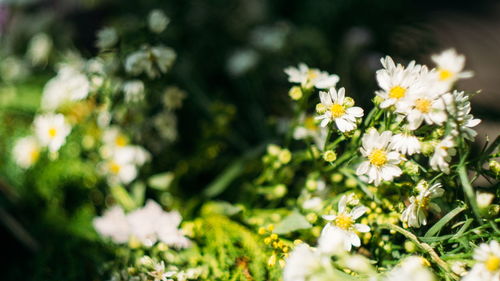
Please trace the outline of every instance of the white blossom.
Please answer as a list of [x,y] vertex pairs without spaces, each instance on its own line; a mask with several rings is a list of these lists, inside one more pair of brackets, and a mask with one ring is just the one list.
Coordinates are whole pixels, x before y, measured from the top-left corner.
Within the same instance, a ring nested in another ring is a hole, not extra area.
[[35,134],[39,142],[43,146],[47,146],[51,152],[55,152],[59,150],[62,145],[66,142],[66,138],[71,131],[71,127],[66,121],[62,114],[46,114],[37,116],[34,121],[34,126]]
[[[355,222],[358,218],[364,214],[368,209],[364,206],[355,206],[349,213],[347,210],[348,196],[344,195],[341,198],[338,204],[338,211],[336,215],[325,215],[322,217],[330,222],[323,228],[322,235],[332,234],[331,239],[338,239],[337,236],[340,236],[344,242],[344,248],[346,251],[350,251],[352,246],[358,247],[362,244],[356,232],[367,232],[371,230],[367,225]],[[334,230],[330,230],[331,227]]]
[[317,108],[320,107],[320,114],[317,119],[321,120],[321,126],[326,127],[330,122],[334,122],[337,128],[342,132],[346,132],[354,130],[356,127],[356,118],[361,118],[363,115],[363,109],[355,106],[350,106],[346,103],[345,92],[345,88],[340,88],[338,91],[334,88],[330,88],[328,92],[321,91],[319,94],[321,102]]
[[380,134],[375,129],[371,129],[362,136],[362,146],[360,149],[362,155],[367,158],[359,166],[356,171],[357,175],[368,175],[368,182],[370,183],[374,182],[375,185],[379,185],[382,181],[382,180],[389,181],[402,174],[402,170],[397,166],[402,160],[401,156],[398,152],[391,150],[389,146],[393,134],[389,131],[386,131]]
[[420,181],[416,188],[420,193],[416,196],[411,196],[409,200],[411,204],[402,212],[401,220],[406,223],[411,227],[419,227],[427,224],[427,218],[426,218],[428,210],[432,210],[436,212],[440,212],[440,206],[430,201],[435,198],[440,197],[444,194],[444,189],[441,188],[441,183],[436,183],[429,187],[427,183],[423,181]]
[[28,136],[17,140],[14,146],[13,151],[13,157],[16,164],[25,169],[29,168],[37,162],[39,158],[41,149],[40,145],[36,137],[32,136]]
[[73,67],[69,66],[63,66],[58,72],[57,76],[53,78],[45,85],[41,101],[41,108],[47,111],[54,111],[64,104],[85,99],[88,95],[90,88],[90,84],[86,76]]
[[500,280],[500,243],[492,239],[488,244],[484,243],[474,250],[474,258],[476,263],[471,270],[461,281],[496,281]]
[[298,68],[292,67],[285,68],[285,72],[288,76],[288,81],[294,83],[299,83],[302,87],[306,88],[310,88],[315,87],[318,89],[328,89],[334,87],[339,80],[339,78],[336,74],[331,75],[327,72],[316,69],[310,69],[305,63],[300,63]]
[[450,163],[452,157],[456,154],[455,143],[452,136],[446,136],[436,145],[434,149],[434,153],[430,159],[430,164],[432,169],[443,172],[447,174],[450,172],[449,165],[449,161]]

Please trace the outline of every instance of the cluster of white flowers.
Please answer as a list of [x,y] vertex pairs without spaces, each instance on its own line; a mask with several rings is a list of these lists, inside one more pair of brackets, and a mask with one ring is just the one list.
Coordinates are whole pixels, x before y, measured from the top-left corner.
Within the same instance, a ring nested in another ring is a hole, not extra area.
[[189,246],[190,242],[179,228],[182,218],[178,211],[166,212],[154,201],[148,200],[144,207],[126,214],[121,207],[115,206],[107,210],[102,217],[96,217],[93,222],[94,227],[101,236],[109,238],[114,242],[118,244],[126,243],[133,238],[137,240],[146,247],[150,247],[159,241],[176,248],[185,248]]
[[100,151],[103,161],[100,165],[100,171],[107,176],[108,182],[110,185],[127,184],[133,181],[137,176],[139,167],[145,164],[151,158],[150,153],[140,146],[129,144],[129,139],[118,127],[110,126],[104,131],[102,140],[103,144]]
[[310,69],[305,63],[300,63],[298,68],[292,67],[285,69],[285,73],[289,76],[288,77],[289,82],[296,83],[300,84],[304,89],[309,89],[314,87],[318,89],[327,89],[335,87],[340,78],[336,74],[331,75],[327,72],[321,71],[317,69]]
[[128,73],[132,75],[137,76],[144,73],[151,79],[156,78],[162,73],[166,73],[170,69],[174,62],[176,58],[176,54],[174,50],[168,47],[163,46],[159,45],[160,46],[156,46],[139,50],[133,53],[128,56],[125,62],[125,69]]

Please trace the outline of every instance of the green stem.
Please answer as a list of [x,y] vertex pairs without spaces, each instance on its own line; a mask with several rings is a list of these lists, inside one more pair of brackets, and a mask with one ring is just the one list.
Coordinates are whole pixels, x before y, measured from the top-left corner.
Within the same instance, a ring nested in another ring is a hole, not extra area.
[[443,260],[439,256],[434,250],[431,246],[426,243],[420,242],[418,238],[412,233],[396,225],[390,224],[380,224],[378,227],[396,231],[401,234],[410,240],[414,243],[423,251],[428,253],[433,261],[444,271],[454,280],[460,280],[459,276],[451,272],[449,265]]

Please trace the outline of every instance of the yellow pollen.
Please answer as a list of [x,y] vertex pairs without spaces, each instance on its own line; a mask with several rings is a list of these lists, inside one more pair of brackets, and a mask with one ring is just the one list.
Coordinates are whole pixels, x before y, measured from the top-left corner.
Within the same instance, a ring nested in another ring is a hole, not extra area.
[[395,99],[400,99],[404,97],[406,93],[406,89],[405,88],[398,86],[394,86],[396,87],[392,87],[389,92],[389,97]]
[[114,174],[118,174],[120,172],[121,168],[121,166],[115,162],[113,160],[109,165],[109,167],[110,171]]
[[314,79],[318,76],[318,72],[313,70],[308,70],[307,73],[307,80],[309,80],[309,81]]
[[384,150],[378,149],[374,149],[368,157],[370,163],[376,166],[383,166],[387,161],[387,154]]
[[423,98],[421,99],[417,99],[415,102],[415,108],[423,113],[429,113],[429,112],[431,108],[431,101],[428,99]]
[[424,197],[419,203],[420,207],[423,208],[427,208],[428,204],[430,200],[428,197]]
[[353,219],[349,216],[342,214],[340,215],[338,215],[335,219],[335,225],[340,228],[346,230],[350,229],[353,225],[354,223]]
[[120,135],[118,136],[117,136],[115,140],[115,144],[120,147],[122,147],[126,145],[127,144],[127,140],[124,136]]
[[439,72],[439,80],[444,81],[450,79],[453,75],[454,74],[450,71],[445,69],[440,69]]
[[332,105],[331,104],[330,111],[333,118],[338,118],[344,115],[345,114],[345,110],[344,106],[336,103]]
[[57,130],[54,128],[50,128],[48,131],[49,136],[50,138],[54,138],[57,134]]
[[485,265],[486,269],[492,272],[500,269],[500,257],[498,257],[494,255],[490,255],[488,259],[486,260]]

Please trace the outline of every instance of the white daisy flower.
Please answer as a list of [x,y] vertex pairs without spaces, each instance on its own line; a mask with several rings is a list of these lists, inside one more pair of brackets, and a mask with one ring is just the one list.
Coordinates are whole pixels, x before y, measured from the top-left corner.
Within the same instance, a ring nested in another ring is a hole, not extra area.
[[319,89],[326,89],[334,87],[339,80],[339,78],[336,74],[331,75],[327,72],[316,69],[310,69],[305,63],[300,63],[298,68],[293,67],[289,67],[284,70],[288,77],[288,81],[294,83],[299,83],[304,88],[310,88],[315,87]]
[[473,77],[473,72],[469,71],[463,71],[465,63],[465,57],[456,53],[455,49],[448,49],[439,54],[433,55],[432,54],[431,59],[437,64],[437,71],[435,72],[436,78],[443,92],[449,90],[457,80],[467,78]]
[[412,256],[407,258],[397,266],[390,271],[383,280],[388,281],[398,281],[402,280],[409,281],[431,281],[435,280],[435,278],[431,271],[427,267],[428,261],[427,261],[420,257],[416,256]]
[[304,115],[299,118],[299,124],[294,130],[293,134],[293,138],[297,140],[312,138],[317,147],[321,150],[324,150],[325,140],[328,134],[328,128],[319,126],[315,123],[317,122],[313,116],[306,116]]
[[356,127],[356,118],[361,118],[363,115],[363,109],[355,106],[350,107],[346,102],[345,93],[345,89],[341,87],[338,91],[334,88],[330,88],[328,92],[319,92],[321,103],[316,107],[321,115],[315,118],[321,121],[320,126],[325,127],[331,122],[335,122],[336,127],[342,132],[346,132],[354,130]]
[[380,60],[384,68],[377,71],[376,74],[377,81],[382,90],[375,93],[384,99],[380,105],[381,108],[386,108],[397,103],[401,100],[411,95],[420,88],[420,83],[416,83],[420,77],[420,72],[423,67],[419,65],[416,65],[413,60],[406,68],[400,64],[395,64],[391,57],[388,56]]
[[[327,233],[333,234],[331,238],[333,239],[340,234],[343,238],[344,242],[344,247],[346,251],[350,251],[352,246],[359,247],[361,244],[360,238],[357,236],[356,232],[369,232],[370,228],[366,224],[355,223],[356,219],[363,215],[368,209],[364,206],[359,206],[355,207],[349,212],[347,212],[346,207],[348,199],[348,196],[344,195],[341,198],[338,204],[338,210],[337,215],[324,215],[323,218],[330,221],[324,228],[321,235],[327,235]],[[333,227],[333,230],[328,229]]]
[[416,188],[419,192],[419,196],[411,196],[409,200],[410,204],[403,212],[401,216],[401,220],[406,223],[411,227],[419,227],[427,224],[426,213],[427,215],[428,210],[432,210],[436,212],[440,212],[440,206],[430,201],[431,199],[443,196],[444,191],[441,187],[441,183],[436,183],[429,187],[425,181],[420,181]]
[[359,175],[368,175],[368,182],[370,183],[374,182],[375,185],[379,185],[382,181],[382,180],[389,181],[398,176],[401,175],[402,171],[397,165],[401,162],[402,158],[398,152],[391,150],[389,146],[391,141],[392,135],[391,131],[386,131],[380,134],[374,129],[370,129],[362,138],[362,146],[360,150],[363,156],[367,158],[367,160],[361,163],[356,172]]
[[347,247],[346,245],[352,245],[349,239],[342,230],[334,227],[327,227],[325,226],[322,231],[320,236],[318,240],[318,251],[323,254],[328,255],[341,255],[345,254]]
[[471,105],[469,100],[469,96],[462,91],[457,91],[455,90],[452,94],[451,102],[448,101],[447,108],[450,114],[454,116],[456,122],[451,123],[453,127],[452,131],[452,135],[456,136],[461,135],[465,138],[471,141],[474,141],[474,139],[477,134],[477,132],[472,128],[478,125],[482,121],[479,119],[475,119],[473,115],[470,113],[471,109]]
[[42,146],[47,146],[51,152],[55,152],[59,150],[61,146],[65,143],[67,137],[71,131],[71,127],[66,121],[62,114],[46,114],[37,116],[34,121],[34,127],[36,136]]
[[118,150],[111,157],[100,164],[100,170],[102,174],[106,175],[109,185],[129,184],[131,182],[136,178],[138,173],[137,168],[132,161],[133,157],[131,151],[123,150]]
[[492,239],[489,244],[484,243],[474,250],[474,258],[477,263],[473,267],[471,271],[461,280],[466,281],[496,281],[500,280],[500,243]]
[[154,265],[154,269],[152,271],[148,272],[148,275],[152,277],[154,281],[172,281],[174,280],[169,278],[172,277],[177,273],[174,271],[166,271],[164,261],[160,261],[162,262],[157,263]]
[[132,80],[130,81],[126,81],[123,85],[124,98],[126,103],[135,103],[143,101],[145,97],[145,88],[144,83],[140,80]]
[[441,171],[447,174],[450,172],[448,163],[450,162],[452,157],[456,154],[455,144],[453,140],[452,136],[447,136],[437,144],[434,149],[434,153],[430,159],[430,164],[432,168],[437,171]]
[[432,90],[431,84],[429,84],[428,90],[422,91],[415,93],[403,100],[401,100],[396,109],[396,112],[405,115],[409,124],[408,127],[411,130],[417,130],[424,121],[430,125],[434,124],[439,125],[443,124],[447,119],[446,104],[452,96],[449,94],[442,95]]
[[41,103],[42,110],[53,111],[57,109],[62,105],[66,103],[82,100],[86,98],[90,90],[90,84],[86,76],[71,66],[66,66],[59,69],[57,76],[48,81],[44,88]]
[[13,150],[13,157],[16,164],[22,168],[26,169],[30,167],[35,164],[38,160],[40,155],[41,148],[36,137],[32,136],[28,136],[20,139],[15,143]]
[[121,131],[119,127],[115,126],[110,126],[104,131],[102,139],[104,143],[105,146],[113,147],[122,148],[128,145],[129,141],[128,137]]
[[309,280],[309,276],[310,277],[321,270],[322,266],[326,261],[320,257],[315,250],[306,244],[302,243],[296,247],[290,254],[286,260],[286,264],[283,271],[283,281],[304,281]]
[[417,137],[407,130],[405,130],[398,134],[392,136],[390,144],[390,148],[402,154],[408,155],[412,155],[416,153],[420,153],[421,149],[421,144]]
[[103,216],[94,218],[93,221],[93,225],[96,230],[101,236],[110,238],[114,243],[120,244],[127,243],[131,234],[131,230],[125,214],[122,208],[117,205],[115,205],[104,212]]

